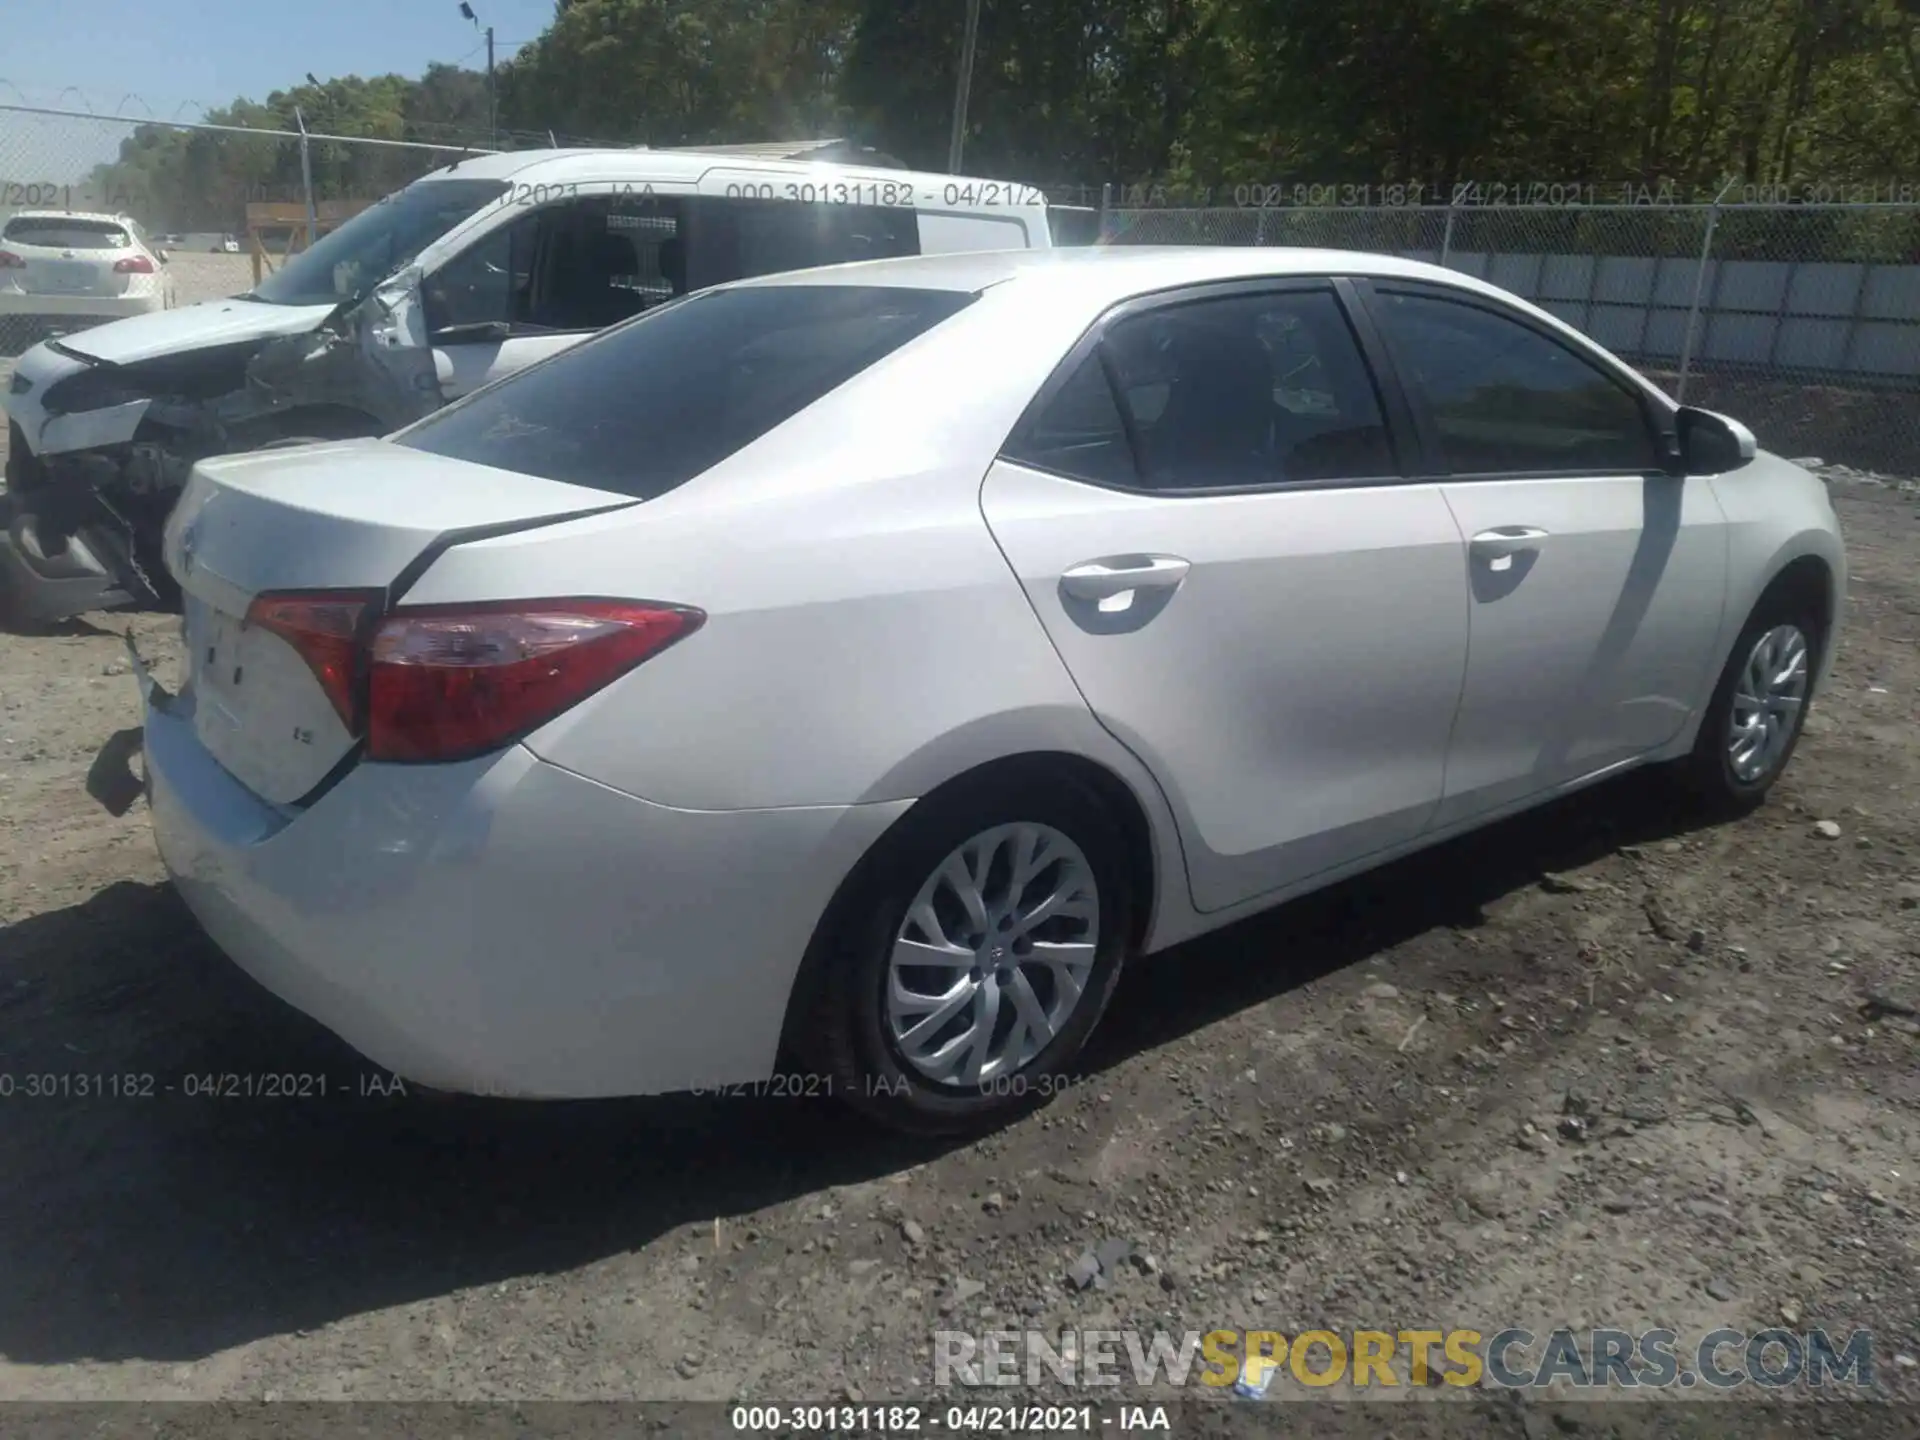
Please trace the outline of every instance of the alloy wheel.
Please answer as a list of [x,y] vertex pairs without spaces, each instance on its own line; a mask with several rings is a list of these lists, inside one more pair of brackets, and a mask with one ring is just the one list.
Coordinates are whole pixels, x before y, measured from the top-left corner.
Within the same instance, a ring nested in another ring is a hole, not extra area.
[[971,1087],[1007,1078],[1031,1062],[1065,1026],[1081,1002],[1098,952],[1100,901],[1093,868],[1071,837],[1048,825],[1022,821],[982,831],[955,848],[922,883],[895,938],[886,976],[885,1015],[889,1034],[902,1059],[921,1075],[940,1084]]
[[1793,738],[1807,694],[1809,682],[1809,645],[1803,632],[1793,624],[1781,624],[1765,632],[1753,646],[1735,684],[1729,717],[1726,750],[1730,770],[1740,783],[1750,785],[1762,780],[1781,762]]

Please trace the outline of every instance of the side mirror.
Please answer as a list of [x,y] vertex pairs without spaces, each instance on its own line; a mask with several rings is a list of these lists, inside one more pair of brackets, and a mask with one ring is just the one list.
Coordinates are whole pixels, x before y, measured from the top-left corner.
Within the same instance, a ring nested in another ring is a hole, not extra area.
[[1745,425],[1724,415],[1695,407],[1682,406],[1675,418],[1681,474],[1706,475],[1720,474],[1743,467],[1754,459],[1758,448],[1756,436]]

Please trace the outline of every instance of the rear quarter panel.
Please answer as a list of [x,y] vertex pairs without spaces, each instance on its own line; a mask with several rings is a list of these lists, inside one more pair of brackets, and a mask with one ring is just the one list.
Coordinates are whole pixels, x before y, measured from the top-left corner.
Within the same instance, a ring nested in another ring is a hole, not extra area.
[[1088,711],[985,525],[978,502],[983,474],[1029,397],[1093,316],[1069,296],[1026,302],[1014,316],[989,293],[969,309],[689,484],[628,511],[453,548],[430,568],[402,603],[576,595],[621,596],[696,605],[709,615],[703,628],[532,735],[526,743],[543,758],[637,797],[688,809],[725,809],[850,804],[915,797],[969,767],[1005,755],[1052,748],[1108,759],[1119,749]]

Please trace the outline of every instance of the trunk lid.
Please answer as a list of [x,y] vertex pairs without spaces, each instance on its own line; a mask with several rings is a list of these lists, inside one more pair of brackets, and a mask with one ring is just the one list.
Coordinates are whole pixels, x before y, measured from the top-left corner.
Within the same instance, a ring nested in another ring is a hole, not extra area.
[[352,751],[358,738],[298,649],[287,638],[246,620],[253,601],[262,593],[319,590],[366,591],[375,610],[392,601],[410,580],[409,567],[424,555],[461,540],[509,532],[639,503],[594,489],[497,470],[372,440],[352,440],[222,457],[197,464],[165,530],[165,565],[183,589],[186,684],[193,697],[194,725],[201,743],[237,779],[270,803],[289,804],[303,799]]

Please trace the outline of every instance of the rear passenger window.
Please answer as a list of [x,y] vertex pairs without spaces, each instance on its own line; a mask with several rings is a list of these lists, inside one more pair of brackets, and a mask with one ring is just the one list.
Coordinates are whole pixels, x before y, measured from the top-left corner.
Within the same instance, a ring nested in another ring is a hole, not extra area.
[[1380,294],[1380,321],[1408,382],[1423,394],[1439,438],[1446,469],[1453,474],[1536,472],[1639,473],[1660,468],[1652,431],[1640,401],[1626,387],[1566,347],[1518,321],[1466,303],[1426,295],[1388,291]]
[[1138,483],[1134,459],[1123,422],[1099,354],[1089,355],[1043,410],[1007,450],[1010,459],[1069,477],[1129,487]]
[[1398,473],[1377,393],[1343,312],[1330,290],[1299,290],[1172,304],[1117,322],[1085,364],[1010,448],[1008,457],[1079,478],[1170,491],[1386,477]]

